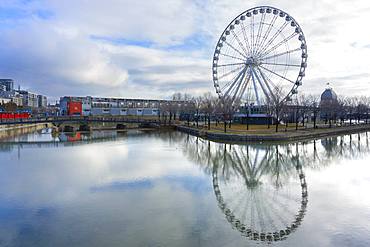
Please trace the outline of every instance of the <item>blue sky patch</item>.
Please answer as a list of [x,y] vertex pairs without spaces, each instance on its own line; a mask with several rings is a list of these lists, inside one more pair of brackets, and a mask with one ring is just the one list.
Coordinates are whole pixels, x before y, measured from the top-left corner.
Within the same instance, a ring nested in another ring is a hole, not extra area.
[[21,9],[15,8],[1,8],[0,6],[0,20],[14,20],[27,18],[29,16],[29,12]]
[[111,43],[115,45],[123,45],[138,46],[148,48],[152,47],[154,44],[153,42],[146,40],[137,40],[121,38],[106,37],[102,36],[94,35],[90,35],[90,38],[93,40]]
[[47,20],[52,18],[53,16],[54,18],[54,13],[52,11],[46,10],[38,10],[34,12],[36,13],[35,14],[41,19]]

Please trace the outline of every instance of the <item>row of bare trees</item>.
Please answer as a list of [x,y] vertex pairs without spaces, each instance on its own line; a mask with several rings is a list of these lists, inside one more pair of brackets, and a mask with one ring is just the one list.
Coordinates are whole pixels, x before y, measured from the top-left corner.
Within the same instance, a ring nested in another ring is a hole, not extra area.
[[370,97],[362,96],[340,96],[332,100],[328,100],[321,102],[320,95],[311,95],[299,94],[291,101],[280,104],[279,112],[275,112],[275,117],[279,120],[275,122],[278,123],[283,122],[287,124],[295,121],[297,130],[299,122],[304,128],[307,121],[313,122],[313,128],[317,128],[319,123],[322,125],[330,127],[337,126],[351,125],[355,123],[368,123],[370,112]]
[[189,126],[192,121],[197,128],[202,123],[207,126],[209,130],[211,126],[211,122],[215,122],[217,125],[222,119],[226,124],[226,120],[231,121],[232,119],[232,108],[230,103],[220,100],[215,96],[208,92],[200,96],[192,96],[188,94],[175,93],[172,97],[172,100],[167,102],[160,105],[160,116],[162,120],[170,123],[174,120],[185,120]]
[[325,123],[328,123],[330,127],[334,124],[344,125],[345,123],[349,124],[358,123],[356,124],[363,123],[368,123],[370,112],[370,97],[366,96],[356,96],[346,97],[342,97],[338,97],[337,103],[328,104],[324,106],[321,106],[322,110],[322,116],[320,116],[324,118]]
[[[287,127],[289,123],[295,123],[296,129],[300,126],[307,127],[307,122],[313,123],[312,127],[316,128],[320,125],[327,125],[330,127],[338,125],[350,124],[364,122],[368,123],[368,119],[370,114],[370,97],[338,97],[338,99],[331,102],[326,102],[320,105],[320,96],[300,94],[295,96],[289,101],[284,100],[285,94],[277,88],[273,99],[269,102],[264,102],[266,114],[272,118],[275,125],[276,132],[279,131],[279,126],[284,123]],[[233,117],[236,109],[233,106],[232,102],[226,99],[220,99],[209,92],[199,96],[194,96],[187,94],[177,93],[172,96],[172,100],[165,103],[161,104],[159,117],[164,121],[170,123],[174,120],[179,120],[186,121],[189,126],[191,121],[197,128],[202,122],[209,130],[211,127],[211,123],[219,124],[223,122],[224,129],[225,133],[228,125],[229,129],[233,121]],[[270,121],[268,121],[268,128],[270,128]]]

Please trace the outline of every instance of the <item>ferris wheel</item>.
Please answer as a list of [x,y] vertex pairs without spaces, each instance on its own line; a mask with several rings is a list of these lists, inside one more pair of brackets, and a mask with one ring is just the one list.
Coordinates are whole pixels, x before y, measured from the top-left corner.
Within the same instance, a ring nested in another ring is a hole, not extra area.
[[219,39],[214,52],[212,69],[214,86],[219,97],[229,101],[235,106],[239,106],[242,104],[265,105],[269,103],[279,103],[291,99],[292,95],[297,93],[297,88],[302,85],[302,80],[305,75],[305,70],[307,66],[307,47],[304,34],[302,30],[294,18],[282,10],[268,6],[258,6],[250,9],[237,16],[226,28]]

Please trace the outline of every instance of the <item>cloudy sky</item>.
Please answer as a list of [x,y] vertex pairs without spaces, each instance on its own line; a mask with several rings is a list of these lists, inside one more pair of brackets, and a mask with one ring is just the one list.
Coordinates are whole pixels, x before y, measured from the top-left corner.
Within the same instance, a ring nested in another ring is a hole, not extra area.
[[198,94],[209,91],[214,92],[211,74],[211,64],[214,48],[219,36],[230,21],[243,11],[258,5],[272,5],[284,10],[297,20],[305,33],[308,46],[308,66],[301,91],[308,93],[319,93],[325,88],[328,81],[339,94],[350,95],[365,95],[370,93],[370,2],[366,0],[300,0],[296,1],[286,0],[273,1],[237,0],[86,0],[0,0],[0,78],[12,78],[24,88],[47,95],[54,99],[62,95],[81,95],[152,98],[166,98],[175,92],[183,92]]

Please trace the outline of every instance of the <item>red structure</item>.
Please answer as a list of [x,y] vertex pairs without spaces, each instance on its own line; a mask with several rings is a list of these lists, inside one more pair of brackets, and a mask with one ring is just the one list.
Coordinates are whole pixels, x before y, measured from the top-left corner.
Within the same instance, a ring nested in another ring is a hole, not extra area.
[[29,113],[25,112],[26,113],[13,113],[3,112],[1,113],[0,114],[0,118],[1,120],[6,119],[26,119],[31,117]]
[[69,101],[71,102],[68,102],[68,115],[71,116],[81,116],[82,114],[82,102],[73,101]]

